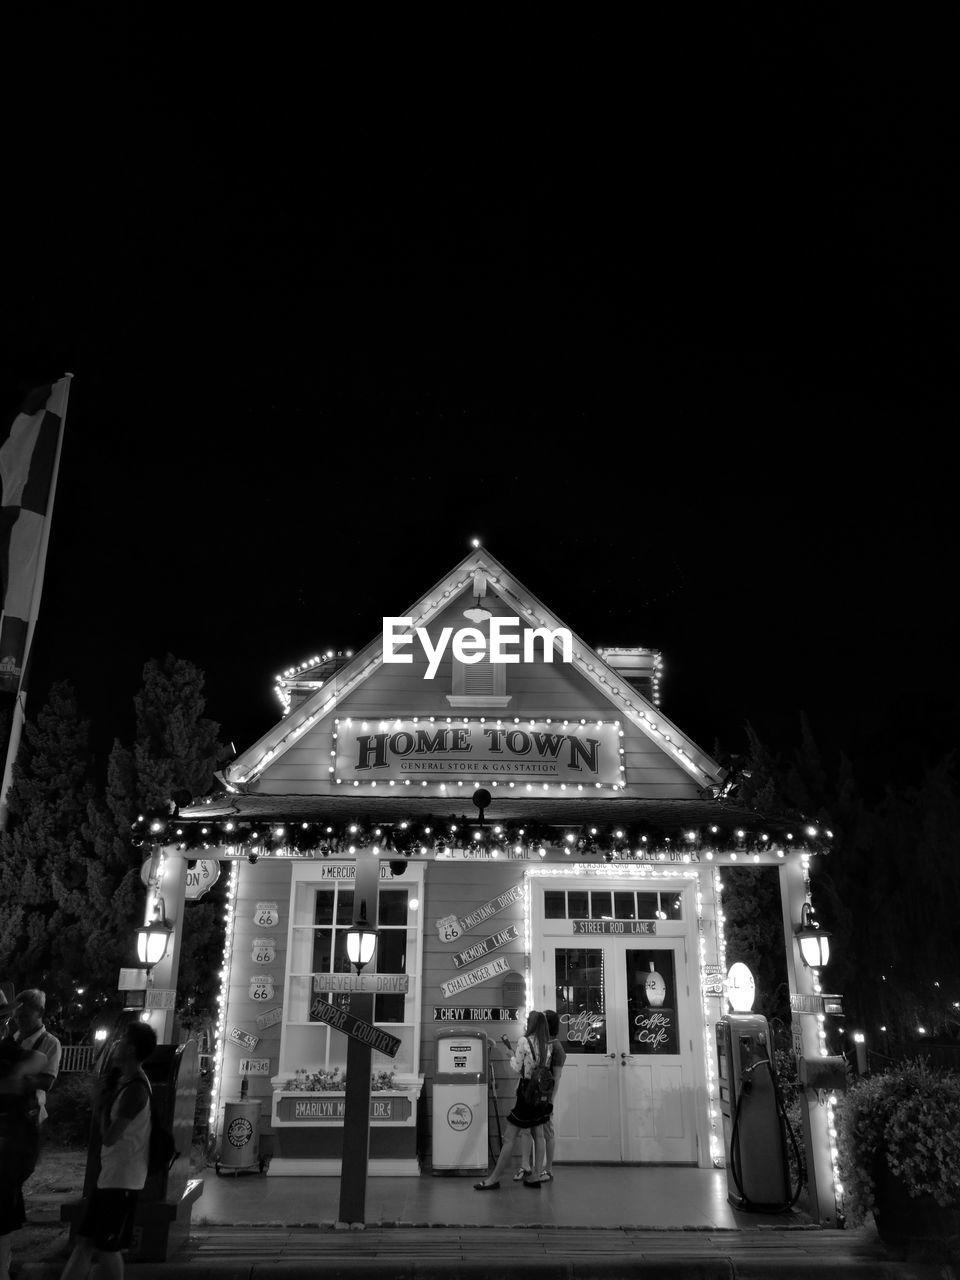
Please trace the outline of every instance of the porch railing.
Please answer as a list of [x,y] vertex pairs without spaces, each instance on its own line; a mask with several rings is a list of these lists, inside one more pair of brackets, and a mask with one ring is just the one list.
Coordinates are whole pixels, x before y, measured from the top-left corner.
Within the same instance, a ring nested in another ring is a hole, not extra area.
[[64,1045],[61,1050],[60,1073],[77,1073],[89,1071],[98,1050],[98,1046],[92,1045]]

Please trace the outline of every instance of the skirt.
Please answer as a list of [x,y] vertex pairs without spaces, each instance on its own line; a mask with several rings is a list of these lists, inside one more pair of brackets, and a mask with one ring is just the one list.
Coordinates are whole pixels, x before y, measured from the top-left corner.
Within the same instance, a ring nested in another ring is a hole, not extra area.
[[518,1128],[523,1129],[532,1129],[543,1125],[552,1115],[553,1103],[542,1103],[532,1106],[522,1098],[521,1091],[523,1080],[518,1082],[516,1098],[513,1108],[507,1117],[508,1121]]

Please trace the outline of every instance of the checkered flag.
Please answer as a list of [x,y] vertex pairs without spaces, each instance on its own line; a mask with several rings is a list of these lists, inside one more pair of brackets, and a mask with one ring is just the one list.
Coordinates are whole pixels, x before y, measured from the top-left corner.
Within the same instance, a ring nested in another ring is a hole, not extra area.
[[2,624],[0,628],[0,691],[15,694],[20,690],[39,604],[52,505],[71,374],[53,384],[32,391],[0,447],[0,481],[2,485],[2,505],[0,509],[0,576],[2,580]]

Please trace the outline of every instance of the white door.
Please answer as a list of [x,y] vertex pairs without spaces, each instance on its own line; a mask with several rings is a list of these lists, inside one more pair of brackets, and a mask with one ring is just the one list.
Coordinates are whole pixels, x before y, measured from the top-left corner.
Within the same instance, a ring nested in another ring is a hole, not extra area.
[[619,1031],[617,1041],[621,1071],[621,1104],[623,1112],[623,1159],[628,1162],[653,1163],[694,1163],[697,1156],[691,1038],[694,1024],[686,973],[685,941],[681,938],[639,944],[614,942],[608,969],[614,970],[617,993],[614,1003]]
[[537,987],[544,1005],[555,1007],[560,1018],[560,1039],[568,1051],[555,1108],[558,1160],[646,1163],[696,1163],[696,1143],[692,1043],[695,1021],[687,979],[686,947],[683,937],[632,939],[607,935],[590,939],[588,946],[577,946],[578,939],[548,940],[542,948],[543,971]]
[[619,1093],[619,1064],[607,1021],[608,990],[606,976],[606,948],[602,942],[584,947],[569,944],[573,939],[546,945],[543,1007],[555,1007],[560,1017],[559,1037],[567,1053],[555,1104],[554,1121],[557,1134],[557,1160],[621,1161],[621,1113]]

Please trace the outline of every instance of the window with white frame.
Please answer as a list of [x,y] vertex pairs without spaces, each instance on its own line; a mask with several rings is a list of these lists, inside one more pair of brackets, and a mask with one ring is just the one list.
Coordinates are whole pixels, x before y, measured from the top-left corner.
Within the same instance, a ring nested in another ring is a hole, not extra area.
[[[354,879],[333,874],[334,869],[345,870],[353,864],[331,863],[295,867],[291,895],[291,920],[279,1073],[292,1076],[297,1070],[317,1071],[346,1066],[347,1036],[321,1022],[312,1006],[318,999],[350,1012],[350,995],[324,986],[325,975],[353,973],[346,951],[346,935],[353,919]],[[409,863],[400,877],[393,877],[387,861],[382,863],[377,908],[378,938],[374,961],[364,972],[407,975],[407,993],[375,994],[373,1020],[402,1042],[395,1059],[374,1051],[373,1070],[392,1069],[400,1074],[419,1072],[420,969],[422,949],[421,911],[423,869],[421,864]]]

